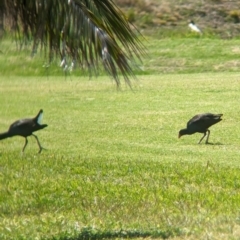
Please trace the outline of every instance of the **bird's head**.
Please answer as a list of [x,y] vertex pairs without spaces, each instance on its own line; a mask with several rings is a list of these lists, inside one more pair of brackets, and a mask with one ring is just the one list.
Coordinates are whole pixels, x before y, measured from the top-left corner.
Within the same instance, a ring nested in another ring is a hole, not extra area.
[[181,138],[182,134],[181,136],[181,131],[179,131],[178,138]]
[[187,129],[182,129],[179,131],[178,138],[182,138],[180,137],[189,133],[188,132]]

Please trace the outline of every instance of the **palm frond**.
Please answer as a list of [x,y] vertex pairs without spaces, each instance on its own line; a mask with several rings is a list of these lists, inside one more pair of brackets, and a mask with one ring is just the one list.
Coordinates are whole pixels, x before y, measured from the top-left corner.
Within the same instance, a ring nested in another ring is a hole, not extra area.
[[119,72],[121,73],[128,84],[130,84],[129,77],[135,76],[133,70],[131,63],[135,59],[141,59],[141,54],[144,53],[144,48],[139,38],[139,33],[129,23],[121,11],[112,0],[32,0],[7,0],[6,5],[7,13],[11,16],[14,21],[18,34],[22,34],[26,37],[33,36],[33,54],[36,52],[40,44],[48,49],[50,62],[55,56],[60,56],[65,68],[68,64],[66,59],[72,59],[72,62],[83,68],[88,68],[90,73],[97,72],[100,67],[100,63],[104,66],[105,70],[113,77],[118,85],[120,84]]

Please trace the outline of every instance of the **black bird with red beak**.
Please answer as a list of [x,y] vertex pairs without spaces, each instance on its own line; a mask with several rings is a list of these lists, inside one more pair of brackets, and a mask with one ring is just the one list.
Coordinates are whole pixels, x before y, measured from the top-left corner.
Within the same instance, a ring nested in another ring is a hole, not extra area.
[[191,135],[198,132],[198,133],[202,133],[204,134],[203,136],[198,143],[199,145],[204,138],[207,134],[207,138],[205,143],[207,144],[209,139],[210,134],[210,130],[208,128],[222,120],[221,117],[224,115],[222,114],[218,114],[206,113],[202,113],[204,114],[199,114],[195,116],[187,122],[187,126],[185,129],[181,129],[179,132],[178,138],[179,138],[184,135]]

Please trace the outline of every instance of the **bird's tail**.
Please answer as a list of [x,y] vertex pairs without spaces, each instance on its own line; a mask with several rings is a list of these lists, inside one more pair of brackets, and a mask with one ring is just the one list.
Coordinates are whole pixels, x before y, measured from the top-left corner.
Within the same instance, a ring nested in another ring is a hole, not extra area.
[[36,117],[35,118],[36,122],[40,125],[43,117],[43,111],[41,108],[40,110]]
[[8,132],[3,132],[5,133],[0,133],[0,140],[2,140],[11,136],[9,134]]
[[214,116],[215,118],[219,118],[219,119],[224,115],[222,114],[215,114]]

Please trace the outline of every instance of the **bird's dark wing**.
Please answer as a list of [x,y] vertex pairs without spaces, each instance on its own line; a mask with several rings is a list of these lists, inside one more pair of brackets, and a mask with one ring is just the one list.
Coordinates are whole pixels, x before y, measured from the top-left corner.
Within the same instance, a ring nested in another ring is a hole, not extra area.
[[210,119],[218,119],[222,116],[224,115],[222,114],[217,114],[207,113],[203,113],[205,114],[198,114],[203,116],[201,117],[208,117]]
[[193,124],[198,122],[201,121],[202,114],[197,114],[199,115],[196,115],[190,119],[187,123],[187,127],[188,127]]
[[31,120],[33,119],[20,119],[22,120],[18,120],[11,124],[9,128],[9,132],[16,135],[28,136],[32,134],[32,128],[34,128],[35,123]]
[[221,121],[221,116],[224,114],[217,114],[207,113],[203,113],[205,114],[200,114],[196,115],[191,119],[188,121],[187,126],[188,127],[195,125],[198,125],[202,127],[200,128],[206,128],[206,129],[212,125],[220,121]]

